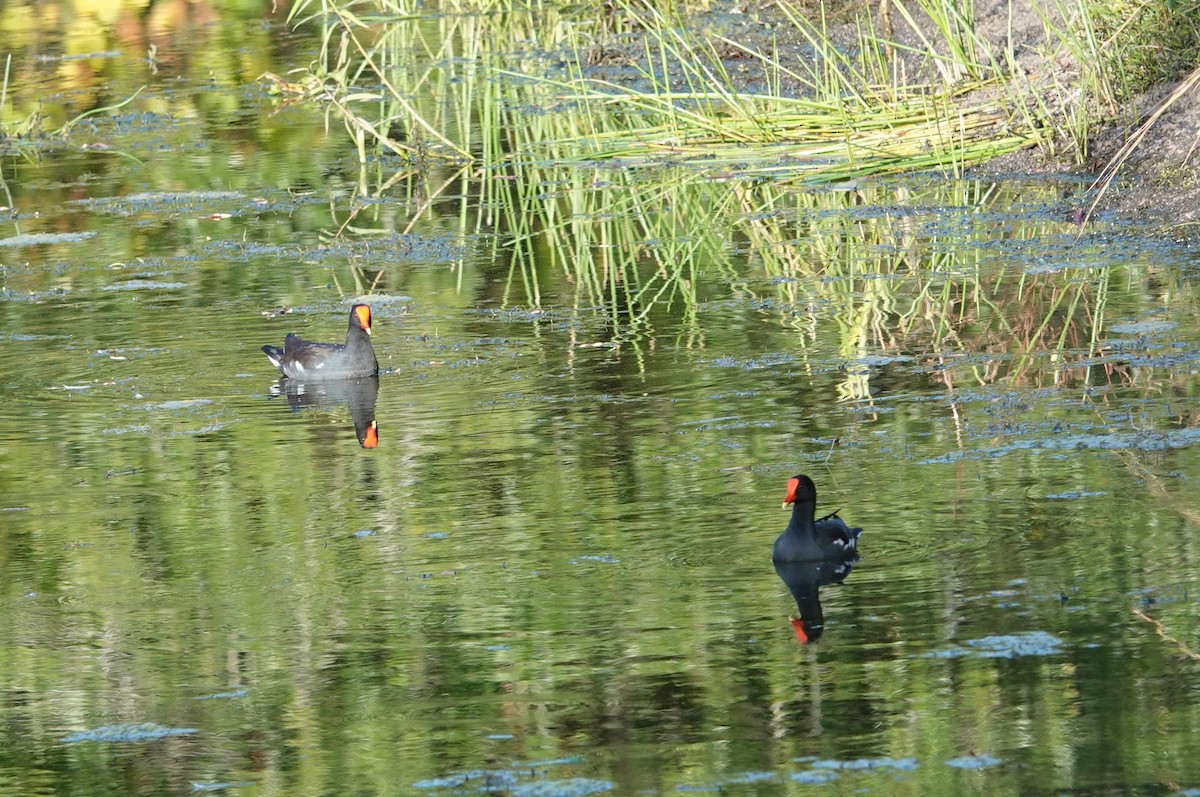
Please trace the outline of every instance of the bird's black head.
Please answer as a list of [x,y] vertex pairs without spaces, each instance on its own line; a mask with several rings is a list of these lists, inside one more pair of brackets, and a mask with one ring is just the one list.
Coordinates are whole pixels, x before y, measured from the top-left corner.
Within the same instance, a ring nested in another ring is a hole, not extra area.
[[808,476],[800,474],[793,477],[788,481],[787,491],[784,502],[784,506],[800,502],[815,502],[816,496],[815,486],[812,480]]

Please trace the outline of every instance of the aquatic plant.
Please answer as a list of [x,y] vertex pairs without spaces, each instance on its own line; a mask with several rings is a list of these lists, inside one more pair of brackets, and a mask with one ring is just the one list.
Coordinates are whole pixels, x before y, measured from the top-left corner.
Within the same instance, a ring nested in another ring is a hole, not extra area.
[[[608,319],[609,345],[638,351],[664,313],[679,318],[677,343],[703,347],[706,335],[700,317],[706,275],[721,274],[735,294],[761,303],[804,337],[811,334],[803,308],[811,302],[836,302],[841,348],[849,364],[839,393],[845,400],[868,398],[871,367],[858,356],[867,349],[942,359],[944,382],[1043,379],[1048,356],[1059,379],[1086,378],[1103,329],[1107,273],[1099,270],[1067,284],[1044,259],[1047,243],[1069,263],[1087,252],[1066,252],[1075,232],[1064,219],[1034,219],[1013,228],[1004,244],[1029,266],[995,275],[989,266],[992,227],[940,230],[936,217],[908,211],[863,216],[858,205],[904,205],[912,200],[912,188],[872,188],[869,177],[923,170],[960,174],[965,166],[1015,147],[1065,140],[1061,101],[1043,98],[1052,76],[1023,77],[1009,53],[993,53],[974,29],[969,8],[928,0],[913,11],[893,3],[898,23],[922,33],[904,54],[926,66],[925,82],[906,81],[895,42],[875,34],[893,20],[859,19],[853,47],[839,46],[825,17],[813,20],[788,3],[778,5],[788,36],[803,41],[811,58],[785,59],[778,49],[683,25],[685,11],[618,1],[600,16],[573,7],[446,3],[436,15],[396,2],[380,5],[311,0],[294,7],[292,19],[323,26],[318,64],[296,76],[269,78],[282,96],[323,103],[329,120],[342,120],[359,151],[359,193],[365,198],[403,193],[411,209],[402,232],[426,226],[430,208],[448,193],[472,198],[457,210],[458,236],[483,248],[503,274],[504,305],[592,307]],[[368,200],[336,209],[331,238],[390,236],[395,226]],[[985,209],[996,186],[977,182],[929,189],[930,202]],[[387,287],[388,269],[352,270],[357,293]],[[1087,60],[1087,36],[1055,28]],[[985,360],[961,361],[965,350],[989,352]]]
[[[365,165],[369,152],[388,152],[412,162],[430,158],[476,160],[485,168],[526,161],[702,161],[711,168],[737,163],[741,169],[816,182],[931,168],[954,169],[1040,140],[1047,128],[1027,106],[1018,118],[1003,91],[984,99],[983,90],[1001,87],[999,69],[971,60],[947,69],[947,58],[928,40],[920,55],[938,67],[939,83],[898,83],[889,77],[887,52],[895,45],[877,38],[868,25],[861,26],[853,58],[836,44],[823,19],[814,22],[787,2],[777,6],[791,29],[784,35],[807,42],[813,58],[784,60],[778,53],[722,36],[692,32],[681,15],[623,2],[614,6],[639,35],[620,52],[630,62],[622,77],[600,74],[590,59],[611,39],[602,22],[558,9],[540,8],[537,14],[511,11],[468,14],[448,7],[430,25],[402,6],[390,7],[388,16],[371,22],[359,13],[360,4],[312,1],[293,8],[295,21],[322,20],[323,41],[318,66],[293,79],[268,76],[277,91],[322,104],[345,124]],[[964,25],[942,21],[960,60],[980,47],[964,45]],[[726,67],[730,54],[751,64],[740,72],[764,77],[756,90]]]

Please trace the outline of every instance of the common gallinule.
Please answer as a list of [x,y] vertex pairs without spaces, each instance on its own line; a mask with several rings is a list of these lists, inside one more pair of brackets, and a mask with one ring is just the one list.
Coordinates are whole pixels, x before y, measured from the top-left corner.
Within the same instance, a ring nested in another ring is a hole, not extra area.
[[332,381],[378,375],[379,368],[370,339],[371,329],[371,311],[368,305],[356,304],[351,308],[346,344],[321,343],[304,340],[291,333],[286,336],[283,348],[267,345],[261,349],[283,375],[293,379],[309,381]]
[[851,528],[835,513],[815,520],[816,496],[815,484],[807,475],[797,475],[789,480],[784,505],[793,504],[792,517],[785,531],[779,536],[774,545],[773,558],[775,562],[798,562],[852,557],[856,555],[856,546],[862,528]]

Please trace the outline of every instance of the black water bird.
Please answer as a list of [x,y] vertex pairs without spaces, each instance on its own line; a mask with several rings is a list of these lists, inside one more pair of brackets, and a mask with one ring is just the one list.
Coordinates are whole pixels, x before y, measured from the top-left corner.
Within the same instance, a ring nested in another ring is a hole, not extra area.
[[849,558],[856,555],[858,539],[862,529],[849,527],[836,512],[816,520],[816,492],[814,482],[807,475],[797,475],[789,480],[784,505],[785,509],[790,503],[793,508],[791,519],[786,529],[776,540],[773,551],[773,560],[777,562],[798,562],[830,559]]
[[305,340],[292,333],[286,335],[283,347],[264,345],[261,349],[284,377],[312,382],[325,382],[376,376],[380,369],[370,340],[372,321],[370,306],[364,304],[356,304],[351,308],[345,344],[321,343]]

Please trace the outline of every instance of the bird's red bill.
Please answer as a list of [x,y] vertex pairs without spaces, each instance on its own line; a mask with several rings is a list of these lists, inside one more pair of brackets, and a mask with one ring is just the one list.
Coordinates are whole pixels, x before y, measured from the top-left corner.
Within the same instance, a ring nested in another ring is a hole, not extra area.
[[368,428],[362,442],[362,447],[366,449],[373,449],[377,447],[378,443],[378,437],[377,424],[373,421]]
[[784,506],[795,503],[796,492],[799,486],[799,478],[793,478],[789,480],[787,487],[787,492],[784,501]]
[[791,619],[791,623],[794,629],[797,641],[801,644],[806,644],[810,641],[809,637],[804,628],[803,621],[800,617]]

